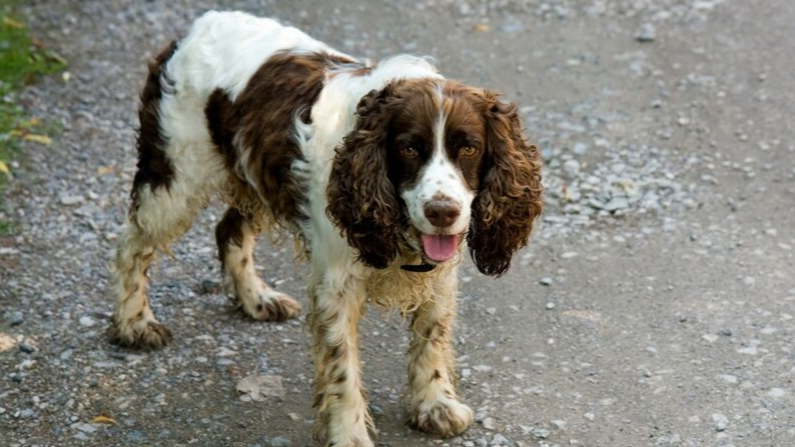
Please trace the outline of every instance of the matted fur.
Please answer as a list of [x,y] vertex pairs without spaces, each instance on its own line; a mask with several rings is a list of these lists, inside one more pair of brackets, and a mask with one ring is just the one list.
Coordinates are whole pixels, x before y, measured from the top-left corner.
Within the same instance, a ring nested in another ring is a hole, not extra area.
[[[474,417],[457,395],[452,334],[456,316],[457,270],[468,244],[479,270],[495,276],[506,272],[513,253],[527,243],[534,219],[541,213],[540,163],[537,150],[524,140],[515,106],[499,101],[494,93],[444,79],[426,59],[401,54],[372,65],[338,52],[291,27],[241,13],[209,12],[196,21],[187,36],[160,54],[152,64],[142,97],[138,171],[132,188],[133,205],[115,257],[111,292],[117,304],[109,334],[115,343],[138,348],[159,348],[171,341],[171,332],[156,319],[149,304],[147,272],[158,252],[170,253],[167,247],[191,227],[195,216],[216,195],[230,204],[215,231],[225,281],[237,307],[255,320],[280,321],[297,316],[302,306],[293,298],[273,289],[255,274],[253,253],[258,233],[273,229],[290,231],[308,261],[309,323],[312,329],[317,436],[335,447],[373,447],[369,432],[373,429],[360,374],[358,323],[369,303],[399,311],[411,320],[412,339],[409,355],[410,424],[422,430],[447,436],[465,431]],[[449,241],[443,260],[430,261],[426,241]],[[435,264],[425,273],[405,271],[403,265]]]

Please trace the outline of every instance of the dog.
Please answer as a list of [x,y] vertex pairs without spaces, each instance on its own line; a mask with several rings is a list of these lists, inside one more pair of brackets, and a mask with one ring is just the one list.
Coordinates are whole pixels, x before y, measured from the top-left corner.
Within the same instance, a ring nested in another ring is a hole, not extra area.
[[467,247],[479,271],[496,277],[506,272],[516,251],[526,245],[542,206],[541,163],[538,149],[526,141],[515,105],[500,100],[497,93],[444,78],[427,58],[401,54],[372,64],[337,51],[294,28],[243,13],[210,11],[198,19],[184,38],[171,44],[152,61],[141,97],[137,171],[133,183],[128,222],[119,239],[110,289],[117,303],[108,336],[118,345],[157,349],[171,341],[171,332],[154,317],[147,296],[147,270],[155,257],[190,228],[195,217],[215,195],[223,197],[230,206],[215,229],[222,269],[237,304],[251,319],[280,322],[298,316],[301,306],[295,299],[268,286],[255,272],[253,257],[256,234],[268,229],[292,233],[309,265],[308,291],[311,307],[308,319],[313,336],[318,435],[335,447],[373,447],[368,431],[371,424],[360,378],[357,323],[368,302],[398,309],[410,318],[412,337],[409,357],[410,423],[422,431],[449,436],[463,432],[473,422],[473,412],[457,395],[452,330],[456,314],[457,268]]

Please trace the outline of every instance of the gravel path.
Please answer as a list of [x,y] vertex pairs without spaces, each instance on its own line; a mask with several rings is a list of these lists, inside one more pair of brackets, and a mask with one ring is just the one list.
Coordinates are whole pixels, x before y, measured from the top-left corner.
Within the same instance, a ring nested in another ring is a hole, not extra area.
[[[221,209],[213,205],[174,250],[176,260],[162,259],[151,273],[154,311],[175,333],[175,342],[165,350],[149,353],[121,350],[106,341],[104,332],[112,304],[106,298],[107,266],[124,216],[135,163],[133,143],[137,104],[147,59],[207,8],[240,9],[281,18],[349,53],[376,58],[402,51],[434,55],[446,75],[496,88],[521,104],[528,132],[544,151],[549,205],[542,226],[505,279],[487,280],[468,263],[463,270],[458,347],[462,394],[476,412],[477,423],[461,437],[441,441],[406,429],[404,353],[409,345],[404,320],[372,309],[363,326],[365,377],[382,446],[782,446],[795,445],[795,151],[794,2],[725,0],[419,0],[415,2],[112,0],[33,0],[23,8],[36,35],[70,61],[68,83],[54,76],[21,94],[33,113],[64,128],[51,147],[29,145],[8,194],[20,232],[0,240],[0,446],[312,446],[311,370],[304,319],[283,324],[256,324],[229,310],[227,299],[212,286],[219,276],[212,231]],[[263,242],[257,253],[262,276],[305,302],[302,268],[293,264],[290,247],[276,248]],[[258,402],[236,392],[237,382],[252,374],[279,376],[284,389]]]

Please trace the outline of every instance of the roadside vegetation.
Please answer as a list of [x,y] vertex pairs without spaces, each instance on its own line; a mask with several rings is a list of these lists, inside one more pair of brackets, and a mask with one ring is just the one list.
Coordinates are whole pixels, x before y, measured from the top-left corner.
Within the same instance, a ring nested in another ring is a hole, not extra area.
[[35,144],[50,145],[53,127],[44,125],[39,118],[29,115],[22,104],[18,102],[17,94],[24,87],[36,81],[39,76],[55,73],[62,70],[66,64],[62,57],[51,51],[46,50],[39,40],[29,35],[24,18],[15,13],[15,5],[18,1],[13,1],[0,5],[0,235],[10,232],[11,224],[6,207],[4,187],[13,177],[13,161],[18,155],[23,141],[29,141]]

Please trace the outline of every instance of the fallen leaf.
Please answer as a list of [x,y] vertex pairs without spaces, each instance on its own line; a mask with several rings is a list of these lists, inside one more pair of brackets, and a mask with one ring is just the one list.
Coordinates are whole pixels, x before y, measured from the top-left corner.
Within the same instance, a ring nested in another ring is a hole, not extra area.
[[116,166],[110,165],[107,166],[101,167],[97,169],[97,174],[100,175],[105,175],[110,173],[114,171]]
[[114,425],[118,423],[117,422],[114,418],[103,416],[98,416],[89,421],[92,423],[97,423]]
[[10,170],[7,165],[6,163],[1,160],[0,161],[0,172],[6,173],[6,174],[10,176],[11,175]]
[[488,32],[490,29],[490,25],[485,23],[478,23],[480,24],[475,24],[473,27],[474,31],[479,32]]
[[23,137],[23,141],[28,141],[33,142],[44,145],[51,145],[52,141],[50,137],[44,135],[32,134],[28,134]]
[[240,380],[236,386],[236,390],[242,393],[247,394],[255,401],[263,401],[268,397],[282,397],[286,394],[282,384],[282,377],[274,375],[260,375],[254,374]]
[[9,27],[17,29],[21,29],[25,28],[25,25],[21,23],[6,16],[7,17],[3,17],[3,23]]

